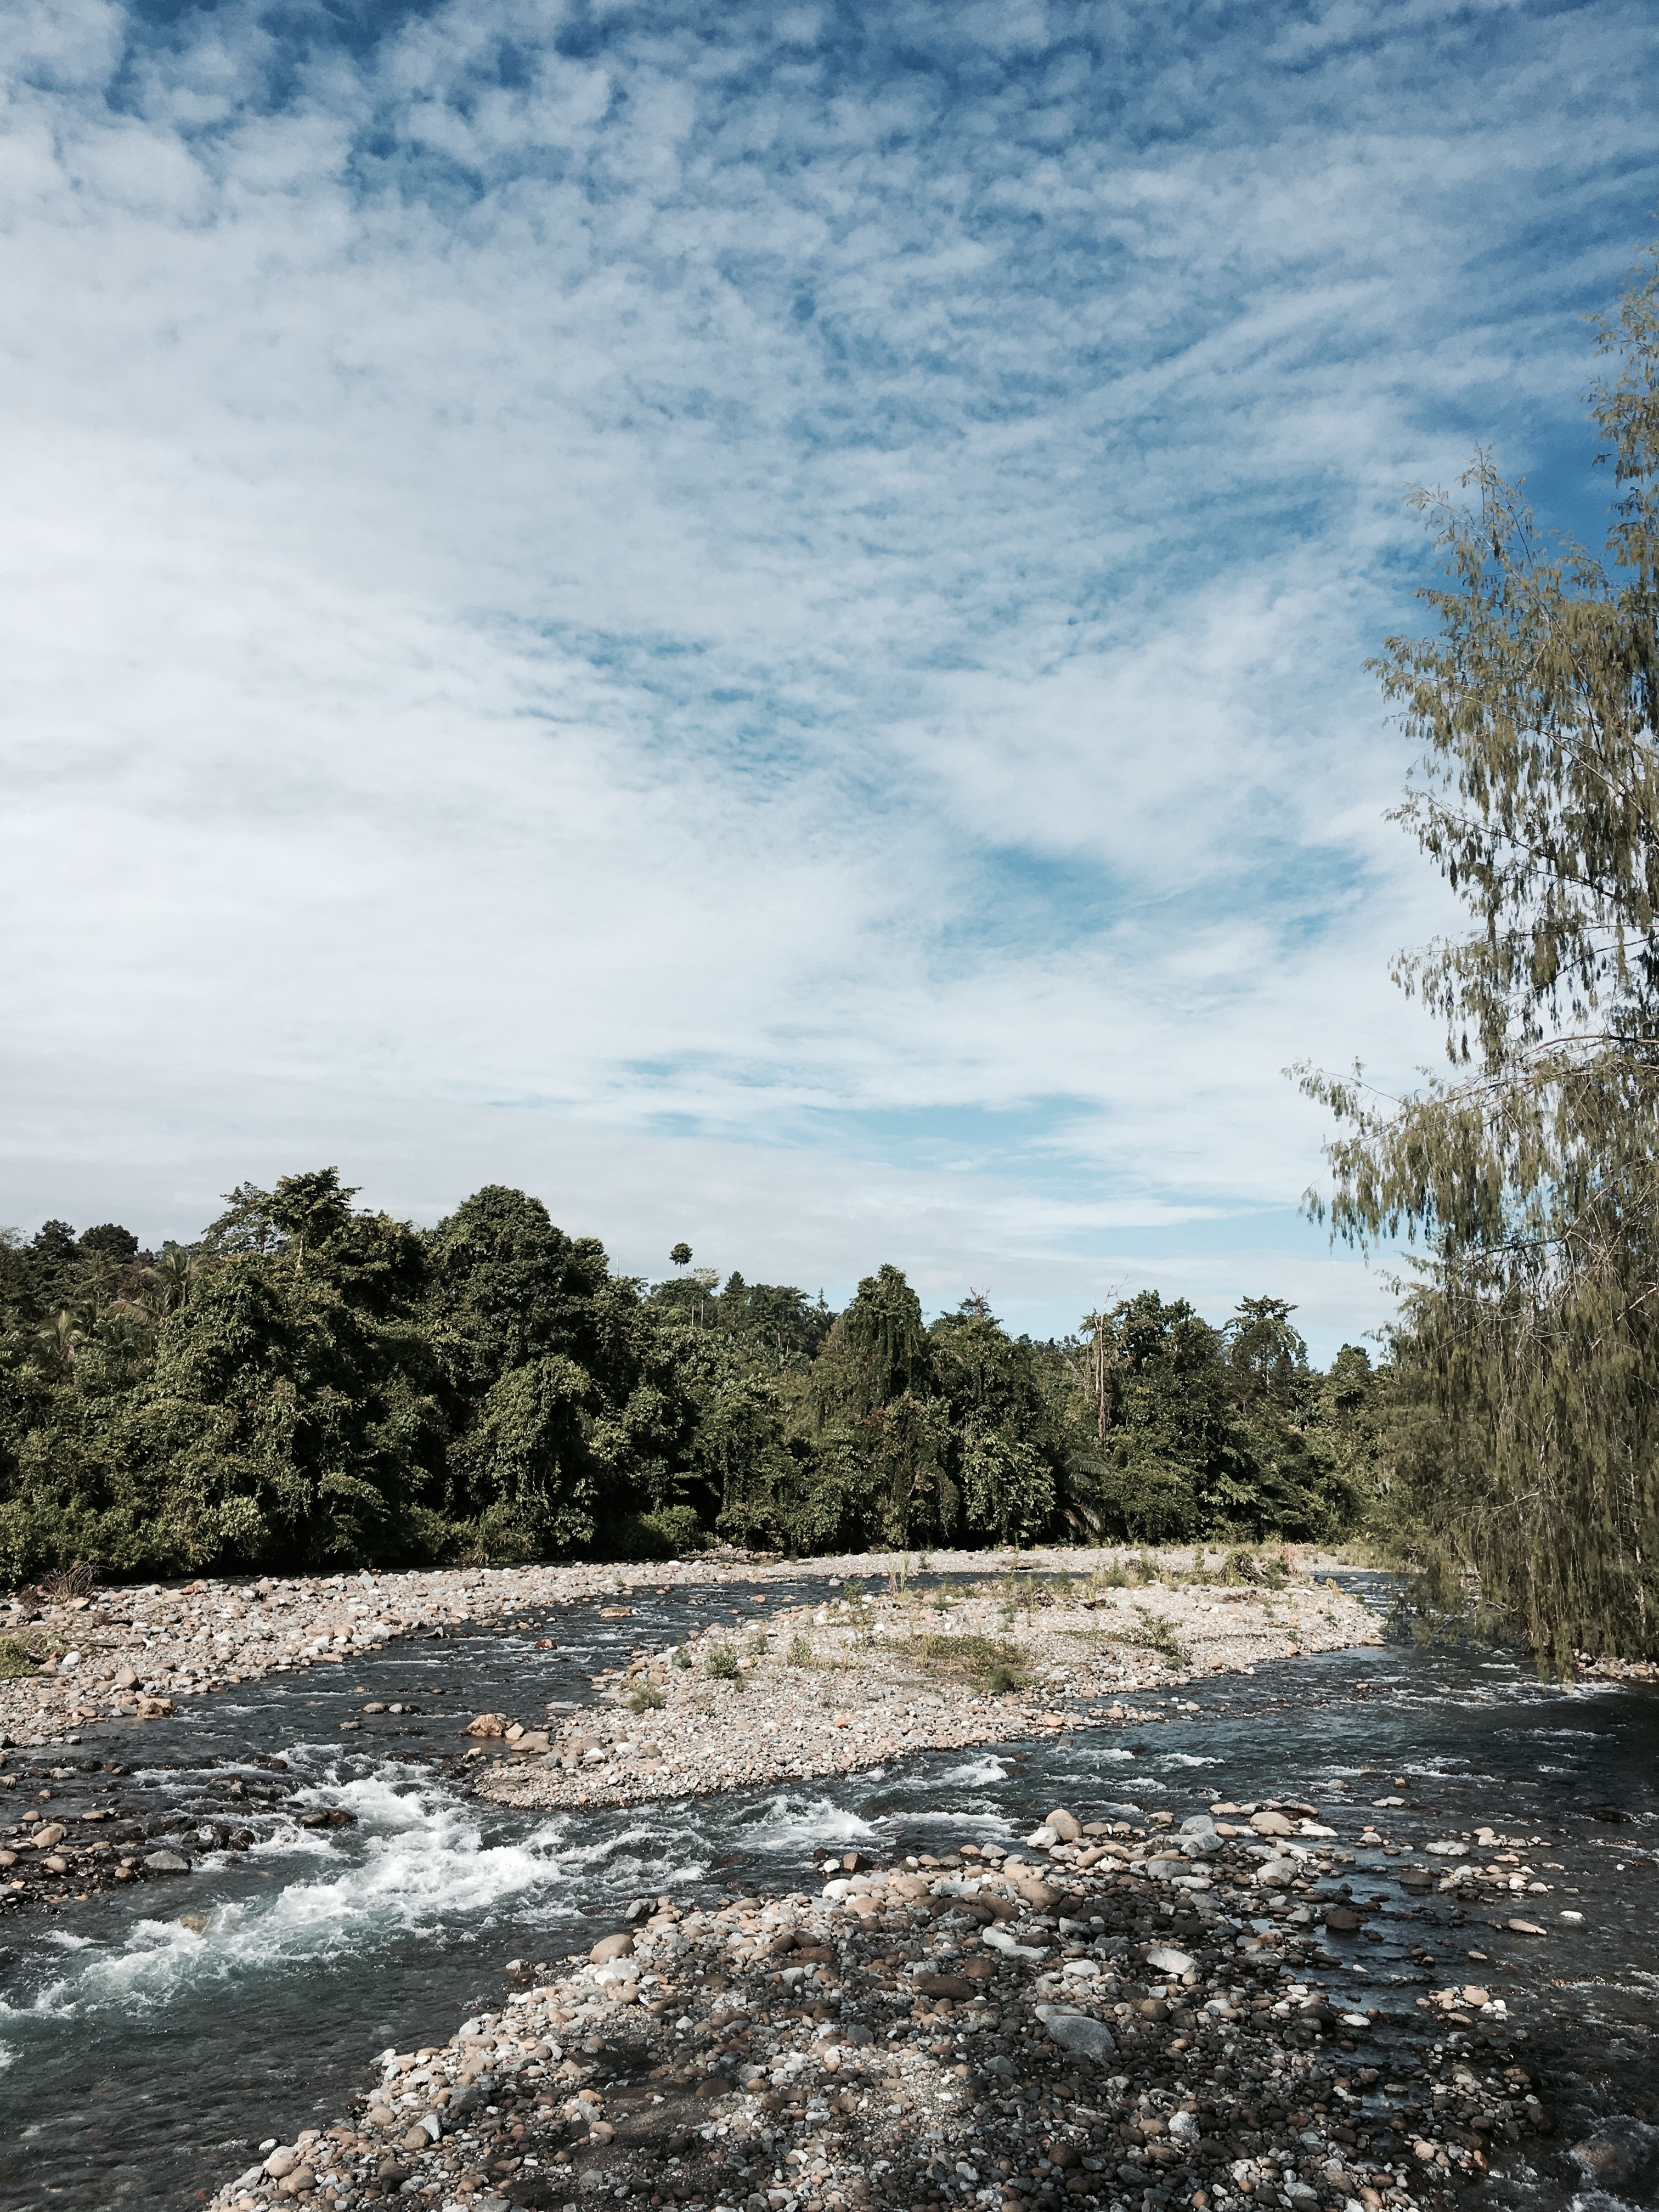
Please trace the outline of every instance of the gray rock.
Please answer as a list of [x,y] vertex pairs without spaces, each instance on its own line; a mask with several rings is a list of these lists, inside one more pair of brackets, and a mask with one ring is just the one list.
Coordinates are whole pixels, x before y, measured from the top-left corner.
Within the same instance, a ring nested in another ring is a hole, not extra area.
[[1055,2014],[1044,2023],[1049,2038],[1065,2050],[1074,2054],[1097,2057],[1116,2053],[1117,2046],[1113,2034],[1102,2021],[1082,2014]]
[[141,1863],[149,1873],[165,1875],[188,1874],[191,1869],[191,1862],[180,1852],[163,1849],[149,1854]]
[[1194,1970],[1195,1961],[1191,1955],[1171,1947],[1155,1947],[1146,1953],[1146,1963],[1149,1967],[1167,1975],[1182,1976]]

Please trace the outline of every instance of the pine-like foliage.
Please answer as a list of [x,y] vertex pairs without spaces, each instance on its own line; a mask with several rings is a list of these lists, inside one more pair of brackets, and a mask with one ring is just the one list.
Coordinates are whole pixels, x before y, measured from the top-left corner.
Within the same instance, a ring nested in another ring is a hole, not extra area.
[[1486,1602],[1508,1610],[1539,1650],[1567,1665],[1574,1650],[1659,1652],[1659,646],[1655,629],[1659,510],[1659,254],[1651,254],[1597,340],[1609,371],[1589,398],[1616,494],[1604,556],[1542,536],[1520,495],[1481,453],[1462,480],[1463,499],[1419,495],[1443,560],[1444,583],[1422,594],[1439,622],[1429,638],[1389,638],[1376,672],[1424,756],[1398,814],[1471,912],[1469,933],[1401,963],[1397,976],[1446,1019],[1452,1073],[1402,1103],[1382,1101],[1356,1079],[1303,1077],[1347,1126],[1332,1149],[1334,1231],[1354,1241],[1402,1233],[1423,1240],[1428,1261],[1407,1303],[1401,1351],[1417,1378],[1406,1401],[1433,1411],[1432,1429],[1414,1418],[1405,1458],[1411,1520],[1443,1561],[1479,1574]]

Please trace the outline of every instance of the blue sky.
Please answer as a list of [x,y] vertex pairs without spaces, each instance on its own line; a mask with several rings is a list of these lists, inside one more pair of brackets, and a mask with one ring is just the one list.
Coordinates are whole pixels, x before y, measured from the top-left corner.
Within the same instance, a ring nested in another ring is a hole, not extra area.
[[1388,982],[1389,957],[1450,918],[1438,883],[1383,817],[1407,763],[1363,668],[1428,572],[1402,494],[1490,441],[1559,519],[1600,534],[1580,394],[1593,370],[1584,315],[1615,297],[1659,203],[1652,99],[1659,20],[1640,5],[672,6],[132,7],[60,0],[7,11],[1,368],[8,422],[3,1025],[0,1220],[124,1218],[147,1237],[192,1232],[233,1182],[331,1159],[375,1202],[430,1220],[483,1180],[520,1182],[641,1272],[684,1235],[709,1264],[842,1295],[884,1258],[905,1265],[934,1307],[980,1286],[1013,1322],[1045,1333],[1147,1281],[1219,1318],[1246,1291],[1289,1295],[1321,1353],[1387,1316],[1386,1285],[1299,1217],[1325,1130],[1281,1072],[1302,1057],[1407,1080],[1437,1041]]

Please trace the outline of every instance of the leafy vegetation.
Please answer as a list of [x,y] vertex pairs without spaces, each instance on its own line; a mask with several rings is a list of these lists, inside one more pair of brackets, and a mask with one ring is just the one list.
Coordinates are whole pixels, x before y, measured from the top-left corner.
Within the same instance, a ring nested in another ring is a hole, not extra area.
[[792,1287],[717,1279],[689,1266],[654,1285],[616,1273],[596,1239],[567,1236],[533,1197],[498,1187],[477,1192],[430,1231],[357,1207],[332,1169],[238,1189],[198,1241],[146,1254],[118,1224],[76,1234],[61,1220],[0,1244],[0,1579],[98,1570],[112,1575],[567,1556],[678,1557],[718,1539],[785,1551],[884,1550],[900,1588],[930,1546],[1332,1534],[1352,1520],[1371,1480],[1377,1380],[1362,1351],[1346,1349],[1328,1377],[1313,1371],[1282,1301],[1249,1299],[1222,1329],[1148,1292],[1091,1317],[1076,1340],[1042,1344],[1008,1334],[978,1296],[928,1324],[903,1273],[882,1267],[839,1315]]
[[1485,1603],[1564,1668],[1577,1651],[1659,1652],[1659,249],[1598,333],[1609,372],[1589,399],[1615,494],[1604,558],[1541,533],[1520,494],[1481,453],[1462,479],[1462,496],[1418,495],[1443,561],[1443,582],[1423,593],[1438,633],[1389,640],[1377,672],[1424,757],[1399,815],[1470,913],[1468,933],[1401,962],[1397,976],[1446,1021],[1449,1073],[1402,1102],[1377,1097],[1359,1078],[1304,1077],[1346,1126],[1333,1149],[1334,1229],[1357,1243],[1392,1234],[1421,1238],[1425,1254],[1397,1342],[1386,1437],[1390,1519],[1401,1551],[1433,1571],[1449,1594],[1477,1575]]

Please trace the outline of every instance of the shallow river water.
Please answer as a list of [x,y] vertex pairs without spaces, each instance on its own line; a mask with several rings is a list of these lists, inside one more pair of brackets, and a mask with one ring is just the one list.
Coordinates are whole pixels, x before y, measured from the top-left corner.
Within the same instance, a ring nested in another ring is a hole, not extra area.
[[[380,2051],[446,2039],[464,2016],[499,1998],[507,1962],[550,1960],[591,1942],[638,1893],[714,1894],[807,1885],[817,1846],[926,1849],[970,1838],[1009,1842],[1056,1803],[1088,1816],[1109,1802],[1185,1814],[1218,1799],[1302,1799],[1322,1809],[1350,1849],[1370,1807],[1386,1832],[1414,1845],[1488,1824],[1532,1842],[1523,1856],[1555,1888],[1508,1906],[1549,1930],[1540,1941],[1504,1933],[1490,1908],[1402,1898],[1395,1863],[1365,1851],[1344,1873],[1357,1899],[1387,1899],[1359,1936],[1327,1939],[1340,1961],[1325,1977],[1417,2036],[1425,1990],[1476,1979],[1503,1996],[1525,2038],[1515,2054],[1546,2078],[1562,2132],[1536,2168],[1492,2194],[1542,2212],[1577,2200],[1589,2212],[1659,2203],[1659,1697],[1651,1688],[1544,1686],[1505,1654],[1397,1645],[1300,1659],[1139,1698],[1162,1723],[918,1758],[887,1771],[638,1809],[527,1814],[485,1808],[468,1795],[453,1759],[473,1712],[591,1700],[589,1674],[637,1647],[675,1642],[692,1623],[747,1612],[744,1588],[633,1594],[629,1617],[605,1621],[596,1605],[538,1613],[507,1629],[406,1640],[374,1657],[205,1698],[172,1722],[87,1731],[78,1747],[9,1755],[20,1803],[50,1788],[54,1811],[118,1800],[165,1828],[179,1807],[256,1832],[254,1848],[235,1855],[201,1843],[195,1871],[0,1924],[0,2208],[188,2206],[245,2166],[258,2142],[331,2120]],[[1569,2146],[1596,2130],[1623,2145],[1626,2170],[1609,2194],[1591,2191]],[[356,1816],[350,1827],[303,1829],[296,1816],[336,1808]],[[368,1699],[420,1709],[364,1719]],[[774,1603],[822,1590],[769,1584]]]

